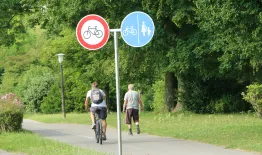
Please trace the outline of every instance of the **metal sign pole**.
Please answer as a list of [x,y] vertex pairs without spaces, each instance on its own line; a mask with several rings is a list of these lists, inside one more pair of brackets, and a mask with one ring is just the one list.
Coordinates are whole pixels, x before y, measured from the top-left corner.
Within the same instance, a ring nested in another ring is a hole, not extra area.
[[116,88],[117,104],[117,113],[118,129],[118,154],[121,155],[122,155],[122,143],[121,126],[121,113],[120,96],[120,90],[119,86],[120,88],[119,76],[119,72],[118,55],[118,43],[117,32],[121,32],[121,30],[119,29],[109,29],[111,30],[109,31],[114,33],[114,42],[115,58],[115,65],[116,81]]

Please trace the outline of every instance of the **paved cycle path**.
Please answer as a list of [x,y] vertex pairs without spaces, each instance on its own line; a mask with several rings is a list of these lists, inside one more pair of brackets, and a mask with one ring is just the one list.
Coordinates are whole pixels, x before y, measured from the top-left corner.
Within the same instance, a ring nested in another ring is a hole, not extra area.
[[25,154],[20,154],[16,153],[8,152],[1,150],[0,151],[0,155],[23,155]]
[[[179,140],[171,138],[164,137],[154,136],[143,134],[138,135],[134,132],[134,136],[129,136],[126,132],[122,132],[122,137],[123,155],[258,155],[254,153],[237,150],[226,149],[222,147],[191,141],[183,140]],[[91,129],[91,125],[71,124],[48,124],[26,119],[24,119],[23,124],[23,128],[31,131],[51,139],[56,140],[70,144],[76,146],[84,148],[90,148],[102,152],[104,152],[118,155],[118,138],[116,129],[108,128],[107,131],[107,141],[104,141],[102,145],[96,143],[94,135],[94,131]],[[143,128],[141,128],[141,132],[143,132]]]

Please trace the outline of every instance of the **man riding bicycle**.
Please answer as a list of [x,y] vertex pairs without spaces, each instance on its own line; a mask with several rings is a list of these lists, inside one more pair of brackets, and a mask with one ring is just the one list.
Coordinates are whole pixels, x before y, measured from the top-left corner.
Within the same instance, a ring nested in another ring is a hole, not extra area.
[[93,83],[92,84],[92,89],[87,92],[85,103],[85,108],[88,113],[89,109],[88,105],[89,101],[90,98],[91,102],[90,115],[92,122],[92,129],[95,129],[96,127],[95,120],[95,116],[94,116],[97,110],[99,110],[99,111],[98,115],[101,120],[102,118],[103,132],[103,140],[106,140],[106,129],[107,125],[106,121],[107,115],[107,108],[105,100],[106,95],[105,94],[102,90],[98,88],[98,84],[99,83],[95,82]]

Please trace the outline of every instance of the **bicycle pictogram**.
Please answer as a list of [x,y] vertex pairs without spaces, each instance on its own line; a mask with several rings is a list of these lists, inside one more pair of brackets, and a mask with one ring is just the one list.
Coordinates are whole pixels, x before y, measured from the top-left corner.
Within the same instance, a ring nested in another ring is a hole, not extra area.
[[129,33],[133,35],[137,35],[137,31],[136,28],[135,30],[133,26],[129,27],[128,25],[123,32],[123,36],[125,36],[129,35]]
[[83,33],[83,37],[86,39],[88,39],[93,35],[97,37],[97,38],[101,38],[103,36],[103,32],[102,31],[97,29],[97,26],[91,27],[92,26],[88,26],[88,30]]

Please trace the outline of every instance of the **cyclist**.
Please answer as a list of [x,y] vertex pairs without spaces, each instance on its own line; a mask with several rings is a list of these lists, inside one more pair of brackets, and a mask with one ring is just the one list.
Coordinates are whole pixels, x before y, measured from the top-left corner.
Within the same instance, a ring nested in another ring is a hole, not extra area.
[[103,131],[103,140],[106,140],[106,131],[107,125],[106,121],[107,115],[107,108],[105,100],[105,94],[102,90],[98,88],[98,84],[99,83],[95,82],[91,84],[92,88],[92,89],[87,92],[85,103],[85,108],[88,113],[89,109],[88,107],[89,99],[91,100],[90,116],[92,121],[92,129],[94,129],[96,128],[95,119],[95,115],[94,117],[95,112],[99,109],[100,110],[99,117],[100,118],[102,119]]
[[128,87],[128,93],[127,91],[124,97],[123,113],[124,112],[126,112],[126,124],[128,125],[129,131],[129,135],[133,135],[132,131],[131,120],[132,116],[133,118],[133,120],[136,125],[137,130],[137,134],[140,134],[139,119],[139,104],[142,111],[143,110],[142,101],[141,102],[140,98],[139,93],[133,90],[134,86],[133,84],[129,84]]

